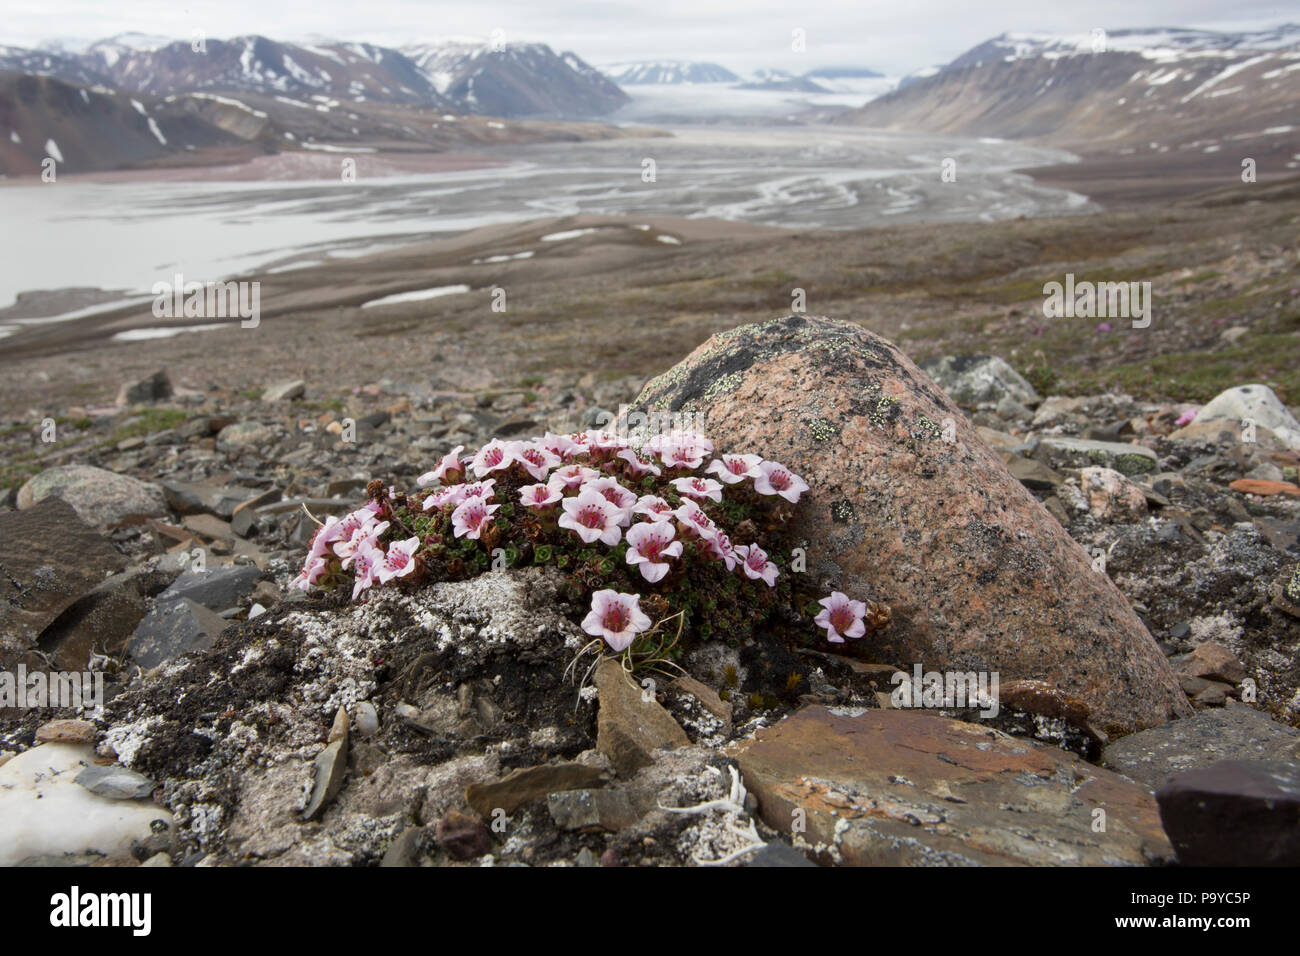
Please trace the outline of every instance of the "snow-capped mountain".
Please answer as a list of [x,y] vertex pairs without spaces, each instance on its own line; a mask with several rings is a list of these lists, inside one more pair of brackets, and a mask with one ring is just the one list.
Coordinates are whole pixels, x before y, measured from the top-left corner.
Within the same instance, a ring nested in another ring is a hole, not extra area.
[[763,68],[753,72],[752,78],[739,85],[741,89],[807,93],[823,93],[830,92],[826,87],[805,76],[797,76],[784,70]]
[[1073,57],[1105,52],[1135,53],[1155,62],[1170,63],[1185,59],[1210,56],[1231,56],[1247,51],[1280,51],[1300,49],[1300,25],[1290,24],[1267,30],[1236,33],[1174,28],[1104,31],[1099,29],[1085,34],[1061,35],[1016,32],[1002,34],[973,48],[950,63],[949,68],[973,65],[998,59],[1009,62],[1018,59]]
[[1274,157],[1283,168],[1297,168],[1293,156],[1300,145],[1300,26],[1290,25],[1266,31],[1235,33],[1172,29],[1129,30],[1074,36],[1003,34],[974,47],[939,70],[923,71],[904,79],[895,90],[842,117],[841,121],[879,127],[1013,138],[1031,138],[1087,153],[1228,154],[1233,157]]
[[441,42],[403,46],[402,51],[423,72],[436,91],[475,113],[512,117],[531,115],[560,116],[599,116],[610,112],[627,102],[627,97],[611,80],[570,51],[557,55],[548,45],[539,43],[507,43],[498,48],[487,42],[461,41]]
[[740,78],[733,72],[715,63],[677,60],[659,60],[614,64],[604,67],[604,73],[617,83],[623,85],[722,83],[738,82]]
[[592,117],[606,114],[627,101],[616,85],[573,53],[557,54],[544,44],[509,44],[496,51],[485,41],[460,40],[414,45],[405,52],[371,44],[328,41],[286,43],[260,36],[207,39],[199,51],[189,41],[130,34],[91,43],[75,53],[68,44],[46,50],[0,49],[0,69],[53,77],[67,82],[108,86],[138,94],[167,95],[197,91],[306,98],[315,95],[357,103],[369,101],[421,105],[440,111],[506,116]]

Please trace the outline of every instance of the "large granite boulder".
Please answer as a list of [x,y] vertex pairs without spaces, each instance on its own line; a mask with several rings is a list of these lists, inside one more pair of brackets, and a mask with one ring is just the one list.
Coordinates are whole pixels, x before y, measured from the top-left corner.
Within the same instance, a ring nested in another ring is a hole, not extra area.
[[158,485],[89,465],[64,465],[48,469],[28,480],[18,491],[17,507],[23,510],[48,498],[58,498],[68,503],[85,522],[101,528],[130,517],[165,517],[168,513],[165,495]]
[[959,410],[919,368],[889,342],[851,322],[793,315],[719,333],[666,373],[648,382],[633,409],[703,414],[703,426],[721,451],[752,452],[795,468],[812,486],[795,510],[798,529],[807,542],[808,589],[882,601],[893,609],[893,626],[868,638],[868,650],[882,662],[929,670],[998,671],[1002,679],[1045,679],[1089,705],[1093,725],[1118,736],[1192,712],[1164,656],[1118,589],[990,450]]

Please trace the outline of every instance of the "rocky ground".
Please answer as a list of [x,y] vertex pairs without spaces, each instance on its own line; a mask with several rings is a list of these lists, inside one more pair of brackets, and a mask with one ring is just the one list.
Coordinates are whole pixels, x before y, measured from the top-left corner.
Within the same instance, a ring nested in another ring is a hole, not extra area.
[[[336,376],[196,390],[167,372],[122,383],[116,402],[53,406],[47,421],[12,421],[5,458],[27,457],[31,477],[6,489],[0,516],[0,636],[5,668],[103,672],[108,701],[101,712],[0,709],[0,863],[49,861],[167,865],[694,865],[920,864],[1141,865],[1215,858],[1244,845],[1205,846],[1204,820],[1166,793],[1173,774],[1185,793],[1217,793],[1223,832],[1251,794],[1219,761],[1245,760],[1294,778],[1300,754],[1300,426],[1268,387],[1244,383],[1202,406],[1118,394],[1043,395],[1002,360],[956,356],[924,366],[949,396],[934,395],[1008,471],[987,479],[1038,499],[1052,528],[1083,546],[1091,572],[1112,581],[1155,641],[1172,711],[1191,715],[1123,736],[1103,727],[1104,694],[1023,671],[1003,675],[1001,714],[991,722],[964,708],[921,712],[895,707],[890,676],[913,665],[887,638],[830,655],[756,640],[706,642],[683,659],[684,673],[639,686],[583,650],[582,610],[561,599],[554,571],[500,571],[352,606],[290,590],[317,518],[353,510],[371,478],[406,487],[453,446],[587,428],[640,394],[645,378],[545,373],[486,390],[378,378],[341,391]],[[873,594],[896,605],[899,630],[910,616],[904,595]]]

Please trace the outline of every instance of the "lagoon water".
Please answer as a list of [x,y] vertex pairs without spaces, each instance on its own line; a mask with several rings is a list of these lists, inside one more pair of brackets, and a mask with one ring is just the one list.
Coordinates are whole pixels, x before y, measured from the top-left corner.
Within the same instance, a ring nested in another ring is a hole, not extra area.
[[[504,165],[452,172],[381,177],[367,174],[368,155],[357,155],[357,180],[91,182],[68,176],[55,183],[12,183],[0,187],[5,229],[0,234],[0,308],[11,305],[19,292],[89,286],[136,295],[178,272],[204,282],[239,275],[253,268],[290,268],[378,250],[495,223],[582,213],[715,217],[795,228],[852,228],[917,221],[985,221],[1089,211],[1091,205],[1082,195],[1041,186],[1015,169],[1071,160],[1065,152],[1001,141],[889,133],[831,126],[691,127],[673,130],[674,137],[512,147],[494,154]],[[956,182],[941,180],[943,160],[955,160]]]

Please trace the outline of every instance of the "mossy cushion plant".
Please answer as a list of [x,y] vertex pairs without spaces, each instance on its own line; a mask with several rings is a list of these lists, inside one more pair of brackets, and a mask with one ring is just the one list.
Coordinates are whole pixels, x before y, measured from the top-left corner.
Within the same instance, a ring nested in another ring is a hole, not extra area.
[[535,565],[555,567],[566,576],[572,600],[591,603],[581,628],[635,665],[673,658],[694,641],[753,633],[757,624],[783,621],[799,643],[842,643],[882,624],[883,609],[836,592],[817,603],[788,572],[794,556],[782,532],[808,485],[785,466],[751,454],[714,454],[713,442],[695,430],[677,430],[637,443],[616,432],[594,431],[522,441],[492,440],[470,456],[459,446],[417,480],[418,490],[406,493],[372,480],[364,506],[340,519],[331,515],[318,529],[295,586],[304,590],[350,588],[352,600],[362,600],[375,588],[414,589],[431,582],[465,580],[491,569]]

